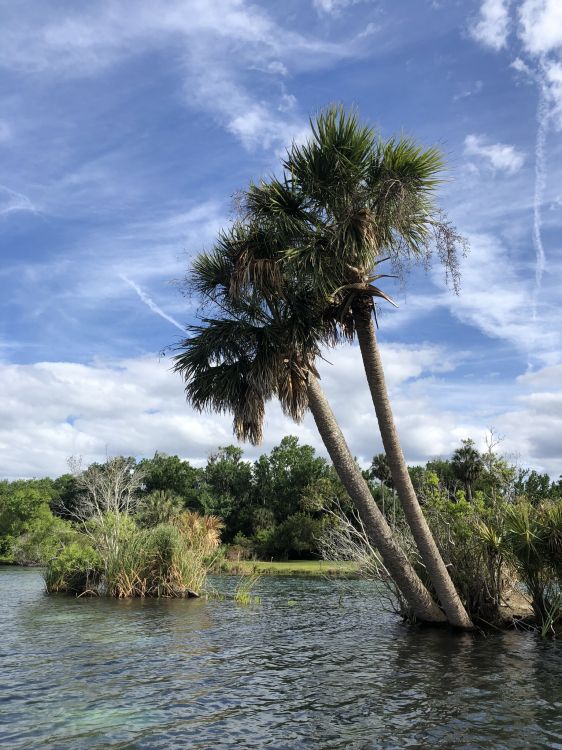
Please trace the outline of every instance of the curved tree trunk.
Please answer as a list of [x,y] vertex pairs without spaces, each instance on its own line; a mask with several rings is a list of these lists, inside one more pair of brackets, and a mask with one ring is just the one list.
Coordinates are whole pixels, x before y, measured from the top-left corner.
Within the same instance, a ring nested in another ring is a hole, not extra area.
[[359,344],[385,451],[389,464],[394,485],[422,559],[435,590],[449,621],[453,626],[470,630],[473,625],[460,599],[438,549],[416,496],[401,447],[388,396],[381,359],[372,318],[372,299],[358,299],[352,309]]
[[445,623],[446,618],[414,570],[405,554],[395,540],[386,520],[376,504],[357,464],[351,454],[328,402],[315,376],[309,372],[307,388],[309,407],[338,475],[359,513],[370,540],[379,551],[385,566],[411,610],[419,620],[434,623]]

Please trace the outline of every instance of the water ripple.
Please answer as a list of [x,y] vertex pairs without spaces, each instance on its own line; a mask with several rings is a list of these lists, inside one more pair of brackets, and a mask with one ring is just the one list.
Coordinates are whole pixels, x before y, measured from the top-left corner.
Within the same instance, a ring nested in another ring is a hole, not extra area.
[[[12,750],[184,749],[257,748],[324,750],[419,748],[508,750],[550,748],[562,750],[562,650],[558,643],[544,643],[532,635],[507,633],[485,637],[404,628],[380,608],[376,585],[363,582],[332,583],[324,580],[266,579],[261,582],[262,605],[242,608],[229,601],[112,601],[45,596],[39,572],[5,567],[0,570],[1,615],[0,672],[0,747]],[[232,589],[234,582],[223,578],[214,585]]]

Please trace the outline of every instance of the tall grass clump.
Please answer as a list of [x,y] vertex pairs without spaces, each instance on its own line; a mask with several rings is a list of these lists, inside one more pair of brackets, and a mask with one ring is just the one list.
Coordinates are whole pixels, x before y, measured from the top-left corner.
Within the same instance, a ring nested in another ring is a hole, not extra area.
[[256,586],[260,581],[262,576],[259,572],[255,572],[250,575],[242,577],[235,590],[233,598],[236,603],[246,606],[261,603],[261,597],[253,593]]
[[178,597],[196,595],[203,588],[212,560],[213,551],[219,547],[222,524],[218,519],[186,511],[177,515],[170,521],[151,528],[140,528],[131,515],[111,512],[93,518],[85,523],[71,544],[62,546],[61,550],[48,561],[45,577],[48,592],[63,591],[69,593],[103,595],[120,598],[137,597]]

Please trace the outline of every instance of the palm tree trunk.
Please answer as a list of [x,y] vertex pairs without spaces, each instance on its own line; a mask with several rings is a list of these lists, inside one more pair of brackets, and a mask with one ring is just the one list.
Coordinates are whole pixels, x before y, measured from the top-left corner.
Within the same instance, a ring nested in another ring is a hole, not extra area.
[[307,391],[310,410],[339,477],[358,511],[370,540],[380,552],[384,565],[417,619],[433,623],[445,623],[446,618],[414,570],[405,554],[395,540],[386,520],[374,500],[362,474],[349,449],[328,402],[315,376],[309,372],[308,376]]
[[415,493],[400,444],[388,396],[382,364],[372,319],[372,299],[367,300],[361,299],[354,303],[352,310],[359,344],[385,451],[389,464],[394,485],[422,559],[435,590],[449,621],[453,626],[470,630],[473,625],[459,597],[424,516]]

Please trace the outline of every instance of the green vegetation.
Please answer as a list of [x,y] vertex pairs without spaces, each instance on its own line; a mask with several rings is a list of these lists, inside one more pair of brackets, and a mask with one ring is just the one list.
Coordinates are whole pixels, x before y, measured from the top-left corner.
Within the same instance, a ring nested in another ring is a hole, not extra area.
[[[189,478],[179,493],[172,469],[160,474],[159,488],[145,483],[143,472],[151,467],[152,460],[111,459],[118,478],[133,471],[135,488],[122,487],[121,508],[96,510],[87,499],[87,481],[104,474],[104,465],[95,465],[91,471],[54,479],[0,482],[0,548],[5,562],[45,565],[47,590],[120,596],[175,596],[202,591],[209,570],[241,575],[292,575],[340,577],[375,576],[385,578],[384,568],[362,535],[361,526],[331,466],[309,446],[302,446],[294,436],[252,462],[245,461],[241,449],[230,446],[213,453],[206,467],[196,468],[178,458],[156,454],[154,460],[159,469],[173,467]],[[427,519],[467,610],[478,623],[502,626],[516,614],[521,625],[537,623],[546,635],[558,630],[562,621],[561,583],[562,579],[562,481],[552,482],[547,475],[515,467],[491,449],[479,453],[473,444],[470,451],[481,469],[471,479],[471,502],[466,487],[466,467],[458,467],[458,452],[409,469]],[[364,474],[371,493],[422,579],[430,586],[395,493],[384,454],[378,454]],[[203,513],[206,509],[222,510],[225,518]],[[342,543],[344,520],[349,534]]]
[[[438,543],[455,585],[472,617],[481,624],[502,625],[516,612],[522,621],[531,619],[546,632],[553,632],[562,622],[562,481],[551,482],[548,476],[522,470],[495,454],[490,443],[486,452],[480,453],[471,441],[464,441],[460,449],[454,452],[451,460],[430,461],[425,467],[412,467],[410,472],[430,527]],[[424,570],[399,508],[393,501],[393,490],[380,480],[374,494],[392,518],[392,524],[423,578]],[[477,471],[467,470],[466,464],[459,466],[459,454],[479,467]],[[376,464],[384,463],[384,457],[378,456]],[[513,598],[517,600],[515,607],[510,605]]]
[[261,603],[261,598],[253,593],[253,592],[261,577],[260,573],[255,571],[250,574],[243,577],[238,584],[234,593],[234,601],[239,604],[247,606],[253,604],[257,604]]

